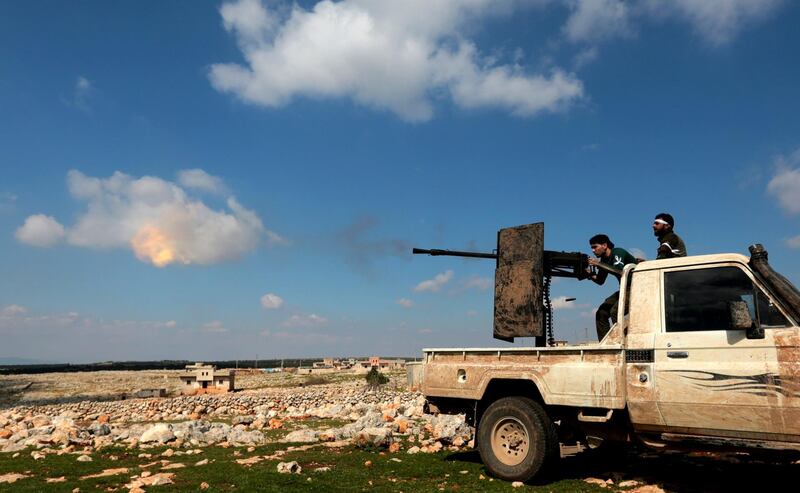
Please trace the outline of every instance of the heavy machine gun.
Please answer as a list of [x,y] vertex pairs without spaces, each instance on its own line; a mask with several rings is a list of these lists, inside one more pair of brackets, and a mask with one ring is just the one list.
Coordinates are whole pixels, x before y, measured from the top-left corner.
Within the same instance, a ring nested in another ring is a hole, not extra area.
[[536,346],[554,345],[553,324],[553,312],[550,294],[550,285],[553,277],[572,278],[580,280],[587,279],[598,267],[619,276],[621,271],[602,265],[590,267],[587,254],[577,252],[543,250],[544,230],[543,222],[498,230],[497,248],[494,253],[469,252],[438,249],[427,249],[413,248],[412,254],[492,259],[496,259],[494,305],[494,338],[511,342],[516,337],[535,337]]

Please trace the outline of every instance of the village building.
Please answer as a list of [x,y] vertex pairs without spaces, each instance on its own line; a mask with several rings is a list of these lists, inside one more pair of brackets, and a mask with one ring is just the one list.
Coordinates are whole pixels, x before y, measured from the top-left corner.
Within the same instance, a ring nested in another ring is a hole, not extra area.
[[186,366],[186,371],[179,374],[179,377],[183,383],[183,390],[203,391],[204,388],[206,392],[220,392],[233,391],[235,383],[235,370],[218,370],[215,366],[198,363]]
[[355,366],[355,371],[359,373],[369,372],[372,368],[376,368],[380,371],[403,370],[406,364],[405,360],[399,359],[382,359],[377,356],[373,356],[366,360],[358,361]]

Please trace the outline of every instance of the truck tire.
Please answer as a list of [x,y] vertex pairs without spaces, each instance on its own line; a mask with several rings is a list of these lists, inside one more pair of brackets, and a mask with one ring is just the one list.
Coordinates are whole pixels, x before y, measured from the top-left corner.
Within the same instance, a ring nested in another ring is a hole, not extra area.
[[487,409],[479,422],[477,436],[480,456],[489,473],[498,478],[511,481],[527,481],[550,468],[561,457],[556,428],[542,407],[532,399],[521,397],[505,397],[493,402]]

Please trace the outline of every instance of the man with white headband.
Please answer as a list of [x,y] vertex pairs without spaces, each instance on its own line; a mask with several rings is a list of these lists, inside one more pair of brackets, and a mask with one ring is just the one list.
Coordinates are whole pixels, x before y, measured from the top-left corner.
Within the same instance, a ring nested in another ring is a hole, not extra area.
[[655,216],[653,227],[654,235],[658,238],[659,244],[657,252],[657,259],[663,259],[679,257],[685,257],[687,253],[685,245],[682,239],[673,231],[674,223],[673,217],[667,213],[661,213]]

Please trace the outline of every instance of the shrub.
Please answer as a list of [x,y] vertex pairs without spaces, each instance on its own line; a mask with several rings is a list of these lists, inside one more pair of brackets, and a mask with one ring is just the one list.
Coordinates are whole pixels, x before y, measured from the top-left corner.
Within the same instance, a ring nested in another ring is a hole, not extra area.
[[368,387],[373,389],[385,384],[389,382],[389,378],[383,374],[379,372],[376,367],[372,367],[365,377]]

